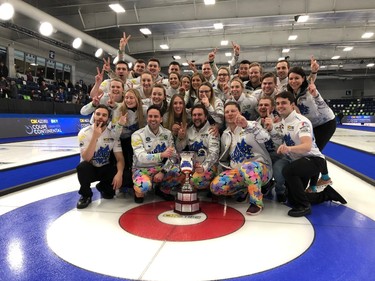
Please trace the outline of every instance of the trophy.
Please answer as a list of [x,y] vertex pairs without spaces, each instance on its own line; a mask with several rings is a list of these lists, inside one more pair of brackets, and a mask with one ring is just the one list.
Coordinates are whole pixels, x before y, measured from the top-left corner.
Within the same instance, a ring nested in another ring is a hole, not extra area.
[[180,155],[181,160],[180,165],[181,172],[185,174],[185,182],[181,189],[181,191],[177,192],[177,197],[175,201],[175,205],[174,212],[183,215],[190,215],[195,214],[201,212],[199,202],[196,189],[195,191],[190,184],[190,178],[192,174],[194,169],[194,165],[198,157],[202,160],[200,156],[203,156],[203,163],[206,153],[205,149],[200,149],[197,153],[193,151],[182,152]]

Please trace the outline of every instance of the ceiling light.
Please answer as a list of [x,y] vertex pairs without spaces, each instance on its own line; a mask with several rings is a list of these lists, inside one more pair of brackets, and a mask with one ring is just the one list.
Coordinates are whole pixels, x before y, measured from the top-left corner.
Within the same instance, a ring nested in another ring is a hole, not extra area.
[[335,56],[334,56],[330,59],[335,60],[336,60],[340,58],[341,57],[337,55]]
[[342,50],[346,52],[349,51],[353,50],[353,47],[346,47]]
[[215,4],[215,0],[204,0],[205,5],[214,5]]
[[375,63],[370,63],[365,66],[369,67],[374,67],[375,65]]
[[150,35],[153,33],[147,28],[142,28],[140,29],[141,33],[143,33],[145,35]]
[[183,66],[187,66],[190,65],[186,62],[182,63]]
[[374,34],[373,32],[366,32],[360,37],[363,39],[367,39],[371,38]]
[[282,61],[287,59],[284,57],[280,57],[279,56],[278,61]]
[[295,16],[295,21],[299,23],[306,22],[309,18],[309,16],[307,15],[299,15]]
[[117,3],[118,4],[109,4],[109,6],[114,12],[119,13],[124,13],[125,11],[125,10],[121,5]]
[[228,57],[232,56],[232,53],[231,52],[227,52],[226,51],[225,56]]
[[131,69],[133,65],[133,63],[131,62],[128,63],[128,68]]
[[174,60],[178,60],[182,58],[180,57],[182,56],[176,55],[172,57]]
[[293,41],[297,39],[298,35],[290,35],[288,38],[289,41]]
[[282,48],[282,53],[288,53],[290,50],[291,49],[285,48],[283,50]]
[[14,13],[14,9],[12,5],[8,3],[4,3],[0,5],[0,19],[5,21],[11,19],[13,17]]
[[116,56],[113,61],[114,66],[116,63],[117,65],[118,60],[119,62],[119,58],[120,57]]
[[103,54],[103,50],[104,49],[100,48],[96,50],[98,51],[95,52],[95,57],[99,57]]
[[222,40],[221,42],[221,46],[227,46],[229,42],[227,41],[229,40]]
[[72,44],[73,48],[78,49],[82,44],[82,40],[81,38],[78,38],[74,39],[74,40]]
[[53,26],[48,22],[45,22],[41,23],[39,30],[42,35],[46,36],[50,36],[52,34],[53,30]]
[[160,48],[164,50],[169,49],[169,46],[166,44],[162,44],[161,43]]
[[221,23],[215,23],[214,26],[215,29],[223,29],[223,24]]
[[324,69],[328,66],[323,65],[319,67],[322,69]]

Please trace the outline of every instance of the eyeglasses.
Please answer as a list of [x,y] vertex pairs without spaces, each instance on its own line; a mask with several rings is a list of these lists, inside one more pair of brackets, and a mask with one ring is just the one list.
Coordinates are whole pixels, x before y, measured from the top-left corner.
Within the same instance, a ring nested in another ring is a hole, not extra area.
[[127,70],[127,68],[116,68],[116,70]]

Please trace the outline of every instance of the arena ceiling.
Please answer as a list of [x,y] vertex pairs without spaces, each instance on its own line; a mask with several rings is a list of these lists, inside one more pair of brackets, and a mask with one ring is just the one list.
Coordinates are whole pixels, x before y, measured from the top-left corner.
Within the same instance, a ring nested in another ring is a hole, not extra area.
[[[312,54],[321,62],[324,71],[343,70],[354,76],[356,72],[367,73],[374,71],[366,65],[375,62],[375,35],[367,39],[361,39],[362,34],[366,32],[375,32],[375,0],[260,0],[216,0],[215,5],[205,5],[203,0],[133,0],[115,1],[125,8],[125,13],[116,14],[107,6],[114,1],[72,0],[32,0],[22,1],[8,0],[7,2],[18,2],[25,7],[22,11],[17,11],[11,23],[37,32],[40,20],[33,9],[37,9],[68,25],[54,25],[55,33],[50,37],[69,46],[74,38],[70,29],[81,32],[108,46],[104,51],[113,55],[124,32],[131,37],[126,52],[130,57],[127,59],[138,58],[146,59],[153,57],[159,58],[164,66],[173,60],[173,56],[180,56],[179,62],[194,60],[198,63],[205,61],[208,53],[217,48],[216,60],[217,64],[226,64],[229,59],[225,54],[232,51],[231,40],[242,46],[240,58],[263,63],[267,68],[271,68],[279,58],[288,56],[289,60],[307,65]],[[84,44],[79,51],[94,55],[97,47],[93,42],[87,43],[83,37]],[[303,23],[298,23],[295,17],[300,15],[309,15],[309,19]],[[24,40],[24,35],[12,32],[12,40]],[[139,28],[149,28],[152,35],[143,35]],[[214,29],[214,23],[222,23],[223,29]],[[160,44],[168,44],[169,50],[161,50]],[[293,41],[288,40],[289,35],[298,35],[297,39]],[[221,46],[221,40],[228,40],[228,46]],[[347,47],[353,47],[352,51],[343,51]],[[283,53],[282,49],[290,49],[288,53]],[[330,59],[334,56],[341,56],[336,60]]]

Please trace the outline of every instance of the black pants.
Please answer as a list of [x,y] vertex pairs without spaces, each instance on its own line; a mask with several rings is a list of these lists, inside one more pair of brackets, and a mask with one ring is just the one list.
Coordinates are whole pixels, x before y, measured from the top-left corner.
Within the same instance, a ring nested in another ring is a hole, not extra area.
[[131,137],[123,139],[121,138],[120,140],[124,158],[125,162],[125,166],[123,174],[123,182],[122,186],[125,187],[133,188],[132,170],[133,160],[133,153],[134,155],[133,149],[131,143]]
[[[336,129],[336,120],[334,119],[332,120],[327,122],[321,125],[314,128],[313,130],[316,144],[320,151],[322,152],[324,148],[331,138],[334,133]],[[317,181],[318,181],[319,175],[318,175],[311,178],[310,185],[316,185]],[[323,174],[328,174],[328,172],[327,163],[325,163],[321,172]]]
[[319,175],[326,164],[325,159],[318,157],[304,157],[297,160],[293,161],[284,167],[282,172],[285,179],[287,183],[288,193],[288,199],[290,204],[296,206],[308,207],[311,204],[315,204],[320,203],[324,201],[322,196],[318,194],[314,194],[306,193],[305,189],[311,177]]
[[90,187],[91,182],[100,181],[98,188],[99,191],[104,192],[109,195],[111,194],[113,195],[116,193],[113,189],[112,182],[114,177],[116,173],[116,167],[112,165],[107,165],[100,167],[96,167],[87,161],[83,161],[76,167],[78,178],[80,185],[79,194],[85,197],[91,197],[93,193]]

